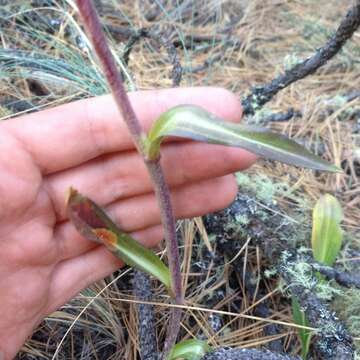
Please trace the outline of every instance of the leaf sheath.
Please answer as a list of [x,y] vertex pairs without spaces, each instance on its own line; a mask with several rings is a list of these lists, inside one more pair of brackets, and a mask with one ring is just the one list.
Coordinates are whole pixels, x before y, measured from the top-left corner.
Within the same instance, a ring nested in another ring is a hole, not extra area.
[[170,291],[171,287],[170,272],[166,265],[150,250],[146,248],[126,233],[120,230],[117,226],[108,216],[103,209],[90,199],[80,194],[75,189],[70,189],[67,201],[67,210],[69,218],[80,233],[87,239],[104,245],[126,264],[142,271],[155,277],[160,280]]

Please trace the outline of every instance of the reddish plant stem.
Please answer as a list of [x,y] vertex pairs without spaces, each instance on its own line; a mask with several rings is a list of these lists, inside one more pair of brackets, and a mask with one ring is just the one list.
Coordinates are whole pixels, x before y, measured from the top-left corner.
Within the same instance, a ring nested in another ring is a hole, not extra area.
[[[171,275],[175,302],[179,305],[183,303],[180,267],[178,245],[176,235],[175,220],[172,208],[169,188],[166,183],[160,163],[160,159],[150,161],[147,158],[144,146],[144,140],[146,136],[131,104],[126,91],[122,82],[121,77],[102,30],[101,24],[95,8],[91,0],[77,0],[77,4],[87,32],[96,52],[118,108],[129,130],[138,151],[142,156],[151,176],[154,186],[155,192],[161,213],[161,217],[164,228],[164,234],[167,246],[167,254]],[[177,309],[172,311],[164,348],[164,355],[168,352],[175,343],[180,328],[181,310]]]
[[[169,256],[169,266],[173,281],[173,290],[176,304],[182,304],[183,302],[180,266],[178,251],[178,245],[175,220],[171,203],[170,192],[167,184],[165,180],[164,174],[159,161],[155,160],[156,161],[147,161],[146,164],[151,177],[154,184],[156,184],[155,189],[156,196],[160,204],[161,218],[163,219],[163,223],[165,239],[167,239],[167,255],[171,254],[172,260]],[[165,342],[163,354],[166,355],[175,343],[180,329],[180,324],[182,311],[178,308],[172,308],[169,325]]]
[[101,23],[94,6],[91,0],[77,0],[77,4],[87,33],[89,37],[100,62],[106,79],[109,85],[118,108],[127,126],[137,148],[140,154],[144,155],[142,140],[145,136],[141,125],[137,118],[121,79],[118,69],[103,32]]

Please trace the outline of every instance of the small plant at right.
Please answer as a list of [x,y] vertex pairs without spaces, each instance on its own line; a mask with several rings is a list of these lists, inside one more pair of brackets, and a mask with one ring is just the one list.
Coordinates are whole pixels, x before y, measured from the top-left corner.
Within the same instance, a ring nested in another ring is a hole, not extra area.
[[[316,261],[324,265],[331,266],[333,265],[342,245],[343,233],[340,224],[343,218],[343,212],[340,204],[336,198],[329,194],[325,194],[317,201],[313,210],[313,218],[311,244],[313,252],[313,256]],[[292,310],[294,322],[299,325],[309,328],[309,323],[304,312],[301,307],[296,297],[292,297]],[[312,331],[304,328],[297,330],[301,344],[301,355],[303,359],[307,359],[312,335]],[[319,281],[324,281],[319,274],[318,273]]]

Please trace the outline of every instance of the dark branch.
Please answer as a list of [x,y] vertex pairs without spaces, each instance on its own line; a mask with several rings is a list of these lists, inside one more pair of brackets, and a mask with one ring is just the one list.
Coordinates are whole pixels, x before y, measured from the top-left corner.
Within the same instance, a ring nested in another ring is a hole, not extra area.
[[348,102],[352,101],[360,97],[360,91],[358,90],[356,91],[354,91],[345,96]]
[[293,118],[301,118],[303,114],[299,111],[294,110],[293,108],[289,108],[286,112],[276,112],[262,115],[259,111],[258,115],[260,116],[254,116],[253,118],[249,118],[248,121],[249,124],[254,123],[258,124],[259,123],[262,125],[266,125],[272,122],[285,122],[290,120]]
[[360,278],[359,273],[350,273],[342,271],[339,270],[329,266],[322,265],[317,263],[313,263],[312,265],[313,269],[317,271],[327,278],[328,279],[332,279],[336,281],[339,285],[350,288],[351,287],[355,287],[360,289]]
[[216,350],[205,355],[201,360],[298,360],[301,358],[282,354],[278,354],[267,350],[245,349],[247,348],[239,349],[231,349],[221,348]]
[[274,113],[264,118],[263,122],[266,124],[266,123],[273,122],[284,122],[288,121],[294,117],[301,117],[302,115],[302,113],[298,111],[296,111],[292,108],[291,107],[288,111],[284,112]]
[[324,46],[317,50],[311,57],[296,65],[292,68],[273,80],[268,84],[253,88],[251,94],[241,101],[244,109],[244,114],[253,114],[266,103],[272,99],[278,92],[293,83],[313,73],[339,52],[348,39],[350,39],[360,25],[360,0],[356,0],[356,2],[352,9],[348,11],[348,12],[335,33]]
[[[235,38],[228,35],[207,35],[193,34],[189,35],[185,34],[180,38],[175,31],[170,36],[173,45],[178,48],[182,48],[191,49],[197,44],[201,44],[205,43],[212,44],[220,44],[237,48],[241,45],[240,39]],[[104,29],[107,31],[119,41],[127,41],[139,31],[129,26],[120,26],[107,23],[104,25]],[[147,27],[146,30],[149,31],[154,27]]]
[[306,276],[310,285],[306,286],[300,282],[298,278],[299,264],[308,264],[304,260],[303,254],[299,254],[296,250],[287,251],[282,253],[277,268],[280,275],[285,281],[291,293],[299,302],[311,326],[318,329],[316,334],[317,338],[315,345],[318,352],[322,359],[337,360],[345,360],[352,359],[354,355],[353,339],[343,325],[332,311],[320,300],[316,294],[316,286],[319,280],[313,270],[311,265],[308,265],[308,270]]
[[[140,355],[142,360],[159,360],[157,344],[155,320],[153,306],[148,304],[140,303],[137,304],[138,320],[138,334],[140,345]],[[141,271],[135,270],[133,282],[134,289],[136,297],[139,301],[146,302],[152,302],[152,291],[150,277]]]
[[[166,49],[169,55],[171,62],[174,68],[172,77],[174,81],[175,74],[180,74],[179,66],[180,65],[176,55],[177,64],[174,60],[174,56],[177,48],[186,49],[193,49],[197,44],[206,43],[214,45],[222,45],[222,48],[219,53],[213,54],[200,65],[186,68],[184,68],[182,72],[195,73],[204,71],[219,61],[223,58],[225,49],[230,47],[233,51],[241,49],[242,44],[241,40],[230,36],[230,34],[224,35],[218,35],[214,36],[193,34],[189,35],[185,35],[181,38],[175,33],[173,33],[166,39],[153,31],[152,27],[148,28],[144,28],[139,31],[127,26],[115,26],[111,24],[107,24],[103,26],[107,31],[119,41],[129,41],[126,51],[130,52],[134,43],[142,37],[146,37],[154,40]],[[255,58],[259,58],[259,54],[253,49],[248,49],[248,53]],[[127,63],[129,54],[124,54],[125,60]],[[177,86],[179,84],[174,82]]]
[[[278,230],[280,223],[284,233],[297,231],[291,224],[285,229],[282,219],[277,219],[270,210],[268,220],[262,220],[258,215],[258,210],[252,196],[243,193],[238,195],[236,201],[228,208],[221,212],[208,216],[205,222],[208,231],[215,236],[218,241],[218,248],[225,246],[235,255],[238,250],[235,246],[241,246],[248,236],[262,249],[264,255],[274,267],[276,273],[283,279],[285,287],[299,300],[301,307],[304,311],[311,327],[318,329],[314,346],[322,359],[352,359],[354,354],[352,339],[343,325],[335,315],[316,294],[316,286],[320,282],[312,266],[314,262],[309,255],[292,248],[289,242],[279,238]],[[236,224],[236,219],[240,216],[246,216],[248,220],[247,225],[241,224],[241,231],[224,232],[224,224]],[[302,282],[299,272],[299,267],[306,269],[306,284]],[[245,239],[241,234],[246,233]]]

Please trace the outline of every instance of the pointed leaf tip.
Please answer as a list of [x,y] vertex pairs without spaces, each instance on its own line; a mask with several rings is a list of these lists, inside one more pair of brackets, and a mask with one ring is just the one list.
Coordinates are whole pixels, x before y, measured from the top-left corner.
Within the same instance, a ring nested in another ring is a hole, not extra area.
[[169,110],[161,115],[153,125],[148,134],[147,149],[148,157],[152,159],[156,158],[159,154],[161,142],[165,136],[175,136],[188,138],[193,140],[242,148],[254,153],[262,157],[278,161],[297,166],[319,170],[334,172],[338,172],[340,170],[335,166],[313,154],[304,147],[296,142],[280,134],[272,132],[268,129],[231,123],[221,120],[214,115],[199,107],[191,105],[180,105]]
[[68,206],[72,199],[73,198],[78,194],[77,190],[72,187],[71,187],[66,191],[65,196],[65,205]]

